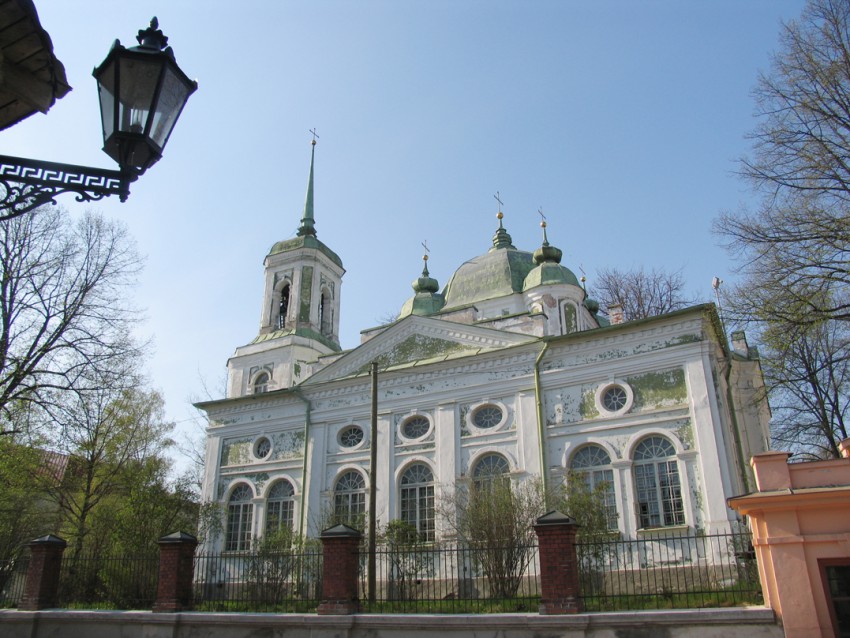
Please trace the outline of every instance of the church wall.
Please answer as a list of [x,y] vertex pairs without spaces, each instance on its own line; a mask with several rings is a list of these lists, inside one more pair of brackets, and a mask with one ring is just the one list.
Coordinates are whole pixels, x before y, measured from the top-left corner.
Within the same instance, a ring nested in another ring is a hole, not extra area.
[[[585,444],[600,444],[610,456],[620,533],[630,538],[638,534],[632,454],[636,445],[648,435],[661,435],[675,446],[684,503],[685,527],[720,531],[732,517],[723,500],[734,473],[726,459],[722,394],[714,385],[717,364],[700,315],[630,329],[626,327],[552,340],[541,362],[546,465],[551,487],[563,481],[573,454]],[[377,511],[380,524],[399,517],[399,476],[413,462],[423,462],[433,471],[437,495],[457,482],[468,480],[478,458],[494,451],[508,459],[513,480],[527,480],[542,475],[533,369],[543,344],[535,343],[380,373],[377,496]],[[310,408],[306,482],[303,486],[305,404],[287,395],[269,397],[261,409],[246,410],[222,405],[209,432],[219,452],[209,460],[219,466],[215,489],[206,492],[222,500],[235,480],[248,481],[259,495],[279,476],[286,476],[296,487],[296,497],[308,501],[306,521],[312,535],[320,531],[322,512],[332,506],[335,481],[347,469],[358,468],[369,483],[370,380],[362,375],[303,386],[300,391]],[[482,405],[497,405],[503,412],[503,420],[493,428],[477,429],[470,417]],[[629,390],[624,411],[609,411],[600,403],[603,391],[614,384]],[[407,419],[419,415],[429,419],[428,434],[412,440],[401,431]],[[340,447],[339,432],[350,424],[362,427],[364,440],[352,449]],[[274,456],[262,461],[252,456],[251,447],[260,435],[272,437]],[[261,530],[263,506],[255,506],[255,531]],[[438,534],[449,531],[438,526]]]

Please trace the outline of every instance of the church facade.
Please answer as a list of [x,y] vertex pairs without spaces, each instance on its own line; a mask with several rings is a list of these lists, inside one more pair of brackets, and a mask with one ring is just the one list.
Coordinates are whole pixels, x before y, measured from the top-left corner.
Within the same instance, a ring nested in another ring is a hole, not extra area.
[[[425,266],[396,322],[364,331],[360,346],[345,352],[339,346],[340,293],[344,271],[341,258],[317,238],[313,210],[313,166],[312,159],[305,208],[296,238],[275,243],[264,261],[265,284],[259,335],[229,359],[227,398],[197,404],[209,417],[203,499],[223,506],[226,522],[216,550],[245,551],[254,539],[284,526],[315,536],[332,516],[354,520],[366,513],[370,484],[374,480],[378,523],[401,519],[415,526],[423,540],[440,540],[452,529],[441,517],[440,497],[457,485],[502,473],[516,483],[537,479],[549,490],[570,479],[603,486],[609,528],[628,539],[660,529],[727,532],[737,519],[725,498],[748,491],[749,456],[768,448],[768,419],[759,364],[740,333],[728,344],[714,305],[706,304],[638,321],[606,320],[572,272],[560,264],[561,251],[548,243],[544,224],[542,246],[532,253],[514,247],[500,215],[490,249],[462,264],[442,291]],[[377,364],[377,468],[371,476],[372,364]]]

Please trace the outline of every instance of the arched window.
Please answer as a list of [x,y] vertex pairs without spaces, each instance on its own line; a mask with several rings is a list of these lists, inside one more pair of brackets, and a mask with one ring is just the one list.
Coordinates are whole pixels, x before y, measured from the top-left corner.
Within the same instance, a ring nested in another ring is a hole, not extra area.
[[292,529],[294,517],[294,490],[290,482],[285,480],[280,480],[274,484],[268,492],[267,501],[267,510],[265,531],[266,535],[276,532],[282,529]]
[[269,373],[265,372],[260,372],[255,378],[253,384],[253,393],[256,394],[267,392],[270,379]]
[[232,491],[227,508],[227,521],[225,547],[225,551],[244,551],[249,549],[252,537],[253,507],[252,501],[253,495],[251,488],[245,484],[240,484]]
[[354,527],[359,527],[362,523],[365,512],[365,480],[359,472],[351,470],[344,473],[337,481],[334,491],[334,519],[339,523],[345,523]]
[[290,297],[290,286],[287,282],[282,288],[280,294],[280,301],[278,311],[278,329],[282,329],[285,328],[289,305]]
[[322,290],[319,308],[319,321],[321,334],[328,336],[332,335],[332,323],[331,310],[330,295],[327,290]]
[[604,503],[608,529],[617,529],[617,513],[613,474],[610,457],[608,453],[601,446],[595,445],[588,445],[579,449],[572,458],[569,469],[572,476],[583,481],[589,492],[593,493],[597,492],[601,493]]
[[678,466],[675,449],[670,441],[660,436],[651,436],[641,441],[635,449],[633,457],[634,463],[634,475],[640,527],[645,528],[681,525],[685,524],[685,519]]
[[506,458],[500,454],[492,453],[485,455],[478,460],[475,465],[472,473],[473,483],[476,489],[490,490],[497,484],[509,484],[509,477],[510,467]]
[[400,511],[401,519],[415,527],[421,540],[428,541],[435,541],[435,526],[434,489],[433,474],[427,466],[421,463],[414,463],[401,476]]

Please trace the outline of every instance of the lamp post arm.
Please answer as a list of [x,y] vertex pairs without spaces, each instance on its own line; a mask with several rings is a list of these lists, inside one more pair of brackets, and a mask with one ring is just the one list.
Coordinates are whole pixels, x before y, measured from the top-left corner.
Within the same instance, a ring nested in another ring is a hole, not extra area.
[[129,195],[129,186],[141,173],[96,168],[0,155],[0,221],[17,217],[47,203],[55,203],[55,196],[65,193],[74,193],[78,202],[97,201],[112,195],[118,195],[123,203]]

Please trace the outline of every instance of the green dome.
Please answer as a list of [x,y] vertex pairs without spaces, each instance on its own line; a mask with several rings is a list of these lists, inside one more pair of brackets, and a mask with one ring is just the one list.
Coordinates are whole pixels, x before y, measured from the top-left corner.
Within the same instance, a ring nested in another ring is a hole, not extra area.
[[438,281],[430,276],[427,267],[427,255],[424,258],[425,265],[421,276],[412,283],[412,287],[415,293],[413,297],[407,300],[403,306],[399,315],[399,319],[411,315],[427,316],[434,314],[443,308],[444,302],[443,295],[436,293],[439,289],[439,285]]
[[457,269],[445,288],[443,294],[446,308],[460,307],[482,301],[505,296],[522,291],[525,279],[535,265],[531,253],[513,248],[498,248],[467,261]]
[[562,251],[556,247],[549,245],[546,233],[546,220],[540,223],[543,230],[543,245],[535,251],[533,257],[537,267],[532,270],[525,279],[523,286],[524,291],[540,286],[555,285],[570,285],[579,286],[579,282],[573,272],[561,265]]
[[548,261],[540,264],[537,267],[530,271],[523,284],[523,291],[539,286],[554,285],[569,285],[580,286],[575,274],[567,268],[555,262]]

